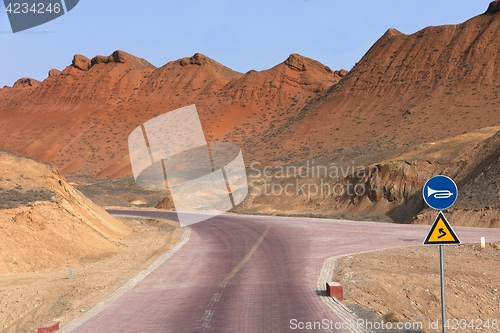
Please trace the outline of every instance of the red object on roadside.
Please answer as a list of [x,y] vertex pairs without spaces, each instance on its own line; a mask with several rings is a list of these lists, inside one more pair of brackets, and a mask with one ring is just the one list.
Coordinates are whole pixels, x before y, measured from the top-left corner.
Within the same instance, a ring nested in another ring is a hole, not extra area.
[[49,323],[42,325],[44,326],[39,327],[37,333],[48,333],[55,332],[59,330],[59,322],[51,322]]
[[327,292],[330,297],[333,297],[339,300],[343,300],[343,286],[336,282],[327,282],[326,284]]

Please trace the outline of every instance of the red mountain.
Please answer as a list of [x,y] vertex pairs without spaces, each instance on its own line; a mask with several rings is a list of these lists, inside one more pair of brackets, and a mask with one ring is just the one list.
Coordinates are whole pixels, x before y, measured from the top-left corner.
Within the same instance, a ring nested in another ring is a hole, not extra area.
[[170,62],[158,69],[146,61],[117,50],[110,57],[98,56],[91,59],[76,54],[71,64],[62,71],[51,70],[47,79],[42,82],[29,79],[20,79],[12,88],[7,87],[0,90],[0,128],[8,129],[8,134],[0,138],[1,147],[55,164],[63,173],[86,174],[101,177],[113,177],[131,174],[126,143],[128,135],[132,129],[159,114],[190,104],[196,104],[209,140],[226,140],[237,141],[244,145],[250,138],[278,125],[287,123],[296,116],[308,101],[319,96],[339,81],[344,72],[334,72],[327,67],[313,60],[294,54],[283,63],[263,72],[250,71],[246,74],[236,72],[201,54]]

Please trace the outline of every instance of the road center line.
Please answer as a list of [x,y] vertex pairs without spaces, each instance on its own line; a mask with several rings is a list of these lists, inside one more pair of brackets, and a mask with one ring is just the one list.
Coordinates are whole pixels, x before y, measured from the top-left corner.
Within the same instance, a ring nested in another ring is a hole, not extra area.
[[[224,289],[227,285],[232,279],[252,256],[258,248],[267,235],[272,226],[268,226],[264,232],[254,245],[242,260],[233,269],[219,285],[219,288]],[[222,295],[222,290],[213,296],[201,321],[201,326],[202,332],[208,332],[210,329],[210,322],[215,312],[214,308],[215,308],[217,303],[219,302]]]
[[219,286],[221,288],[225,288],[227,285],[231,280],[239,271],[252,256],[260,245],[268,233],[271,228],[271,226],[269,226],[258,240],[252,248],[242,260],[238,264],[228,275],[222,282]]

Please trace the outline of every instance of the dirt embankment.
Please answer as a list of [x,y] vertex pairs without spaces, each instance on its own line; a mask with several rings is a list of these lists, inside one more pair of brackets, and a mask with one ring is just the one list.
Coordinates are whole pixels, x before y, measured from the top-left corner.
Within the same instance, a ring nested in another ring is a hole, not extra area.
[[83,258],[115,253],[120,250],[119,242],[131,233],[130,228],[114,218],[75,189],[51,167],[42,163],[0,150],[0,171],[2,204],[6,209],[0,210],[0,228],[5,236],[0,242],[0,250],[4,258],[0,263],[0,270],[4,273],[27,272],[73,265]]

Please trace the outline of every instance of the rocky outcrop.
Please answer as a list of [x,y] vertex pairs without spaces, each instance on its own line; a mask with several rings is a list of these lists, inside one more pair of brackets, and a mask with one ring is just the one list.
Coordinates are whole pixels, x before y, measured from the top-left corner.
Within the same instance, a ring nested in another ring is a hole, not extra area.
[[335,74],[339,76],[339,77],[343,77],[347,75],[348,73],[348,71],[344,69],[340,69],[342,70],[335,71]]
[[90,59],[82,55],[77,54],[75,55],[74,56],[72,62],[72,66],[81,70],[85,71],[89,70],[91,66],[91,62]]
[[230,79],[236,78],[241,76],[241,73],[237,72],[206,56],[200,53],[196,53],[190,57],[185,57],[169,63],[167,66],[173,68],[176,66],[180,66],[180,68],[183,68],[183,72],[185,72],[189,69],[191,71],[202,71],[201,67],[205,70],[213,72],[217,76],[222,76],[223,78]]
[[51,77],[55,77],[61,75],[61,71],[57,69],[51,69],[50,71],[49,69],[48,76]]
[[110,56],[103,56],[99,55],[92,58],[91,63],[92,66],[96,64],[102,63],[106,63],[105,64],[114,62],[115,63],[126,63],[132,56],[129,54],[123,51],[118,50],[113,52]]
[[194,65],[202,66],[208,63],[210,59],[209,59],[204,55],[199,53],[195,53],[192,57],[187,57],[179,59],[179,63],[181,66]]
[[155,69],[156,67],[144,59],[136,57],[130,54],[120,50],[116,50],[109,56],[104,56],[100,55],[96,56],[91,59],[91,67],[97,64],[121,63],[128,63],[131,67],[140,68],[144,68]]
[[319,62],[309,58],[304,57],[298,54],[291,54],[284,62],[285,65],[294,70],[299,71],[305,71],[312,68],[319,68],[326,72],[330,73],[334,73],[329,67],[324,65]]
[[30,78],[21,78],[16,81],[13,86],[15,88],[20,88],[35,87],[39,85],[40,85],[41,82],[37,80]]
[[284,62],[289,68],[300,71],[305,71],[306,69],[306,67],[302,57],[300,55],[296,54],[291,54]]
[[489,6],[486,12],[488,14],[495,14],[499,12],[500,12],[500,1],[496,0],[497,1],[492,1],[489,5]]

